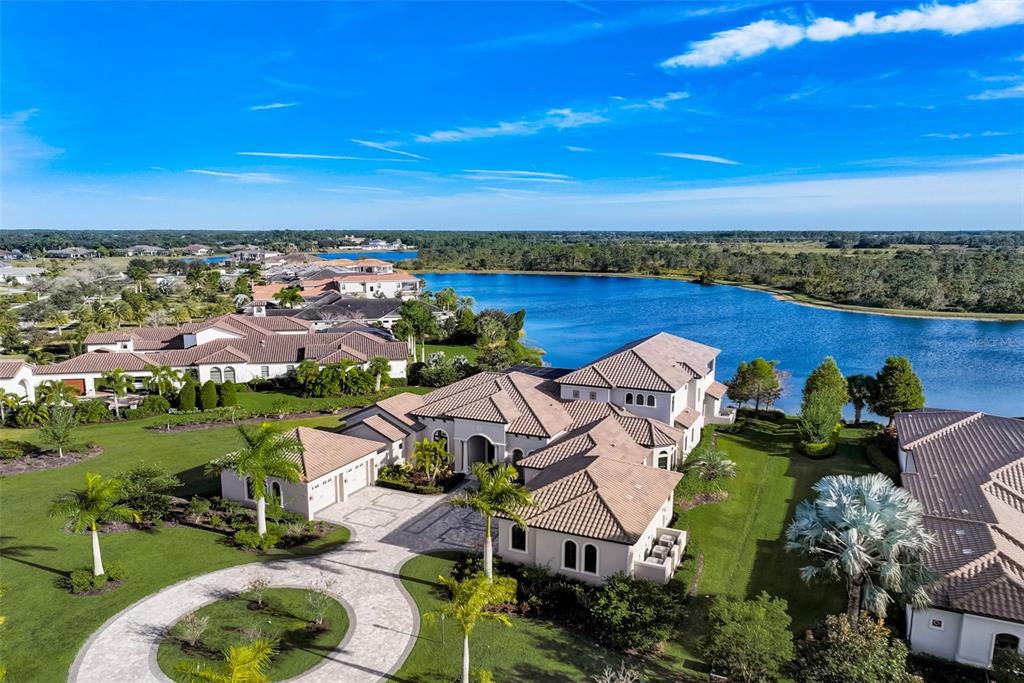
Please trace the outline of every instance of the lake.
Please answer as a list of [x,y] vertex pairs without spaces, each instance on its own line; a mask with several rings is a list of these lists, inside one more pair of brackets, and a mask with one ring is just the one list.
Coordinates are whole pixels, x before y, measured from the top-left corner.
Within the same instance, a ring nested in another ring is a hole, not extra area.
[[395,262],[408,259],[415,259],[419,253],[416,250],[410,251],[351,251],[319,253],[318,256],[324,259],[331,260],[348,259],[373,258]]
[[778,300],[768,293],[727,286],[704,286],[688,282],[648,278],[458,273],[423,274],[430,291],[452,286],[460,296],[473,296],[477,309],[495,307],[510,311],[525,307],[527,340],[546,350],[545,361],[555,366],[574,368],[630,341],[662,330],[722,349],[716,376],[720,380],[729,380],[739,362],[760,356],[779,361],[780,368],[791,373],[787,392],[778,406],[793,413],[799,409],[800,391],[809,372],[827,355],[833,355],[844,374],[876,373],[888,355],[907,355],[923,381],[928,406],[983,411],[999,415],[1024,416],[1024,323],[895,317],[816,308]]

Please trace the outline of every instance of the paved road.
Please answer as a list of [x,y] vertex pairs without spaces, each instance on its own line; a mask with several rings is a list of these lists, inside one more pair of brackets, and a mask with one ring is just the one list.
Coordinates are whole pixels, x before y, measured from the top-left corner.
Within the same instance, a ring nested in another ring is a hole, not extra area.
[[67,679],[75,683],[143,682],[168,681],[156,665],[156,651],[165,631],[183,615],[241,589],[255,576],[265,577],[274,586],[307,587],[325,574],[336,579],[334,594],[348,609],[351,625],[346,639],[319,666],[292,680],[313,683],[367,683],[383,679],[398,669],[414,642],[418,627],[418,614],[398,580],[398,568],[417,553],[437,549],[467,549],[480,546],[483,534],[482,520],[472,512],[441,505],[442,496],[420,496],[370,486],[347,500],[327,508],[317,517],[346,525],[354,533],[351,541],[341,548],[315,557],[257,563],[221,570],[176,584],[138,602],[111,618],[81,649]]

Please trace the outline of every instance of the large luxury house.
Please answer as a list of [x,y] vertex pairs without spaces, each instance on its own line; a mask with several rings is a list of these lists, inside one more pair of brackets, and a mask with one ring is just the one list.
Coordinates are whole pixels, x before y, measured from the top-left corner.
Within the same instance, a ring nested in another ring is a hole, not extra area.
[[[388,330],[401,318],[401,307],[404,299],[394,298],[366,298],[347,296],[335,291],[327,291],[310,300],[301,309],[291,309],[279,308],[271,301],[254,300],[245,310],[249,314],[257,317],[264,316],[286,316],[309,322],[315,330],[325,330],[343,323],[355,323],[361,325],[377,324]],[[424,302],[439,321],[451,317],[453,313]]]
[[94,333],[85,338],[86,353],[58,363],[34,367],[32,371],[32,385],[56,379],[72,386],[85,396],[95,395],[98,381],[105,372],[118,368],[138,378],[149,376],[148,366],[165,365],[191,373],[200,380],[247,382],[252,379],[284,376],[303,360],[311,359],[322,365],[349,359],[364,367],[375,357],[382,356],[390,361],[392,377],[405,377],[408,352],[408,344],[359,330],[319,333],[313,331],[307,322],[287,317],[260,318],[229,314],[198,323]]
[[989,666],[996,648],[1009,648],[1024,653],[1024,450],[1024,420],[993,416],[978,412],[926,409],[896,415],[902,483],[924,507],[926,527],[935,535],[938,543],[927,559],[928,566],[941,577],[930,591],[933,603],[930,609],[908,610],[908,636],[912,649],[975,666]]
[[[469,474],[474,463],[515,463],[539,505],[524,512],[529,526],[523,531],[502,518],[497,521],[498,552],[508,561],[542,565],[581,580],[599,582],[617,572],[667,583],[678,565],[686,542],[685,532],[670,528],[674,488],[681,476],[675,467],[698,442],[705,422],[732,423],[735,413],[722,407],[725,386],[714,380],[717,349],[663,333],[633,342],[575,371],[519,366],[503,373],[482,372],[422,396],[403,392],[349,416],[343,434],[317,435],[313,453],[303,453],[304,484],[296,491],[277,481],[285,507],[309,516],[373,482],[380,467],[410,459],[416,441],[445,441],[458,471]],[[224,496],[245,499],[245,487],[227,472],[222,482]],[[299,433],[300,440],[308,446],[312,435]]]
[[265,275],[268,284],[253,286],[253,300],[270,300],[275,293],[286,287],[298,287],[303,298],[309,300],[331,291],[351,297],[410,298],[419,294],[421,284],[419,279],[403,271],[396,271],[391,262],[374,258],[319,260],[308,263],[287,263],[266,268]]

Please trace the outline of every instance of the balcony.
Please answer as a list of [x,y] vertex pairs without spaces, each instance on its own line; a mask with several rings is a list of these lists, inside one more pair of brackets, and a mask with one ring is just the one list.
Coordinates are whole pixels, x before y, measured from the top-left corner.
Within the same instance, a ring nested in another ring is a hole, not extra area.
[[663,528],[657,528],[652,545],[643,551],[642,557],[634,560],[633,573],[634,577],[640,579],[647,579],[662,585],[667,584],[671,579],[678,567],[684,554],[687,542],[687,532],[675,529]]
[[730,407],[722,406],[717,413],[708,413],[707,418],[707,422],[713,424],[734,424],[737,415],[737,411],[735,407]]

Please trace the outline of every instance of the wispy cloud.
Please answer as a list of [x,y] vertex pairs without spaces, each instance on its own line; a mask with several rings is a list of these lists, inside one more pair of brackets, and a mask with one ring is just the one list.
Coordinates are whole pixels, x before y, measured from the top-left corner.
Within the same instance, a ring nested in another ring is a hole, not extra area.
[[609,120],[597,112],[577,112],[570,108],[549,109],[542,117],[530,120],[522,120],[514,122],[499,122],[495,125],[484,127],[461,127],[453,129],[434,131],[428,134],[422,134],[415,137],[416,142],[429,143],[456,142],[477,139],[510,136],[524,136],[536,134],[547,129],[559,130],[577,128],[587,125],[604,123]]
[[218,171],[206,169],[187,169],[186,172],[196,174],[234,180],[242,183],[265,184],[283,183],[288,181],[281,177],[266,173],[252,172],[245,172],[241,173]]
[[287,108],[296,106],[300,103],[295,101],[291,101],[289,102],[277,102],[260,105],[256,105],[249,107],[249,111],[260,111]]
[[370,148],[408,157],[417,160],[427,160],[428,158],[424,156],[396,148],[398,143],[381,143],[356,139],[351,139],[351,142]]
[[921,137],[949,140],[957,140],[968,139],[976,136],[981,137],[997,137],[1011,135],[1006,131],[997,131],[987,130],[977,134],[971,133],[940,133],[936,132],[925,134]]
[[323,188],[320,188],[320,191],[325,192],[343,194],[360,194],[364,193],[379,194],[400,194],[400,191],[395,189],[370,186],[347,185]]
[[476,181],[502,181],[548,183],[553,184],[567,184],[577,182],[574,178],[569,175],[528,170],[503,170],[481,169],[463,169],[461,177]]
[[1024,98],[1024,82],[1010,87],[999,89],[991,89],[969,96],[970,100],[998,100]]
[[736,28],[715,33],[711,38],[690,43],[688,51],[663,61],[661,65],[668,69],[683,67],[713,67],[754,57],[774,49],[786,49],[804,41],[830,42],[854,36],[929,31],[952,35],[1024,23],[1024,4],[1015,0],[978,0],[957,5],[929,4],[878,17],[874,11],[855,15],[849,22],[826,17],[818,18],[808,25],[764,19]]
[[654,154],[658,156],[698,161],[728,165],[741,165],[740,162],[717,156],[699,154],[676,152],[660,152]]
[[10,172],[28,164],[46,161],[62,154],[65,150],[49,145],[28,129],[28,121],[38,114],[38,109],[33,108],[16,112],[0,118],[0,166],[2,172]]
[[576,153],[588,153],[594,151],[590,148],[578,146],[567,145],[563,147],[568,151]]
[[622,106],[621,108],[626,110],[643,109],[665,110],[669,103],[690,98],[690,93],[683,91],[678,91],[674,92],[669,92],[662,96],[642,101],[630,103]]
[[285,80],[274,77],[264,75],[260,78],[269,84],[282,89],[300,92],[319,93],[323,93],[322,89],[312,85],[304,83]]
[[307,153],[268,152],[251,151],[237,152],[235,153],[240,156],[263,157],[286,159],[334,160],[378,161],[396,162],[400,163],[406,160],[387,158],[375,158],[346,155],[315,154]]
[[962,162],[963,165],[982,165],[1005,164],[1017,164],[1024,163],[1024,153],[1006,153],[970,159]]

